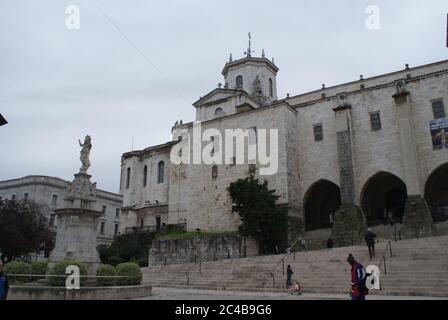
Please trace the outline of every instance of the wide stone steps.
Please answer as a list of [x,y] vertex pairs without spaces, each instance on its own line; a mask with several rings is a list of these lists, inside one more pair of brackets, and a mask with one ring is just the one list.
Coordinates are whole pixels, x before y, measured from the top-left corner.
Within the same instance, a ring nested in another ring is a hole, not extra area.
[[[284,257],[284,268],[290,264],[294,270],[293,281],[297,279],[301,284],[304,293],[348,294],[350,281],[349,266],[345,260],[349,252],[365,266],[371,265],[379,265],[381,255],[386,254],[387,275],[384,274],[384,268],[381,269],[381,291],[371,291],[371,295],[390,295],[448,297],[448,255],[447,250],[448,236],[441,237],[425,238],[402,241],[392,243],[392,259],[389,255],[387,242],[382,242],[375,247],[377,256],[374,260],[369,259],[367,248],[363,246],[304,252],[300,252],[286,257],[281,255],[254,257],[243,259],[227,260],[194,264],[159,266],[142,269],[145,283],[163,287],[216,290],[288,292],[285,288],[286,280],[280,260]],[[273,286],[271,273],[274,269],[275,289]],[[187,277],[185,273],[188,269],[189,275],[189,285],[187,285]]]

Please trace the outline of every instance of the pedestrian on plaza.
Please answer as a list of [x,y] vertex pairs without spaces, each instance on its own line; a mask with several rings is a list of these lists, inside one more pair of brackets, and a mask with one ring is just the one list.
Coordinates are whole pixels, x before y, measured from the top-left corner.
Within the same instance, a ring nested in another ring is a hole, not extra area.
[[3,270],[4,270],[4,268],[2,262],[0,262],[0,300],[6,300],[7,298],[8,293],[9,289],[9,281],[6,275]]
[[293,289],[292,294],[294,294],[301,295],[302,293],[301,294],[301,289],[300,285],[298,281],[297,280]]
[[293,271],[290,265],[288,265],[287,268],[287,287],[291,286],[292,284],[292,276],[294,272]]
[[333,241],[330,237],[327,241],[327,246],[326,244],[327,248],[328,249],[332,249],[333,247]]
[[349,254],[347,261],[351,266],[351,300],[359,300],[363,301],[368,293],[368,291],[365,287],[364,280],[365,282],[365,270],[363,266],[358,262],[357,262],[352,254]]
[[364,238],[366,242],[368,248],[370,259],[371,261],[374,256],[375,258],[375,240],[377,236],[372,232],[371,228],[368,228]]
[[300,242],[302,251],[306,251],[306,242],[305,238],[302,238]]
[[334,221],[334,213],[332,212],[330,212],[329,216],[329,220],[331,228],[333,227]]

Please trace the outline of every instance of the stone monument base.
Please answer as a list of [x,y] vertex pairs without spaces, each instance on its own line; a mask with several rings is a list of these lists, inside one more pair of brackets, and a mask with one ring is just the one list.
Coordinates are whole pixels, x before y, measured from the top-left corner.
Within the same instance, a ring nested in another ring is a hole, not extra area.
[[335,247],[343,247],[362,244],[363,239],[364,235],[366,231],[366,221],[361,209],[355,205],[349,204],[343,204],[335,214],[334,221],[331,238]]

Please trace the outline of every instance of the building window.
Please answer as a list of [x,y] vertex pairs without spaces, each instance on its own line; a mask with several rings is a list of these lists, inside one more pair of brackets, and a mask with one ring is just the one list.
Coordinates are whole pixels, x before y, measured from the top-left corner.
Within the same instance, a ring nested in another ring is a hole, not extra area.
[[49,223],[50,226],[54,226],[55,218],[55,214],[50,214]]
[[118,218],[120,217],[120,209],[118,208],[116,208],[116,213],[115,217]]
[[214,116],[218,118],[221,117],[226,116],[226,114],[223,110],[222,108],[217,108],[214,113],[216,115]]
[[165,164],[163,161],[160,161],[158,164],[158,183],[162,183],[164,182],[164,178]]
[[103,220],[100,224],[100,233],[103,234],[105,233],[105,223]]
[[236,89],[243,89],[243,77],[240,75],[236,77]]
[[147,171],[148,168],[145,164],[143,171],[143,187],[146,187],[147,185]]
[[229,165],[234,166],[236,165],[236,157],[234,157],[236,156],[232,157],[231,162],[231,164]]
[[434,118],[437,119],[445,118],[446,116],[446,115],[444,107],[443,100],[437,100],[432,102],[432,106],[433,110]]
[[382,126],[381,125],[381,121],[380,114],[379,112],[375,112],[370,114],[371,126],[372,131],[377,131],[381,130]]
[[104,216],[106,214],[107,206],[103,205],[102,208],[102,212]]
[[29,195],[30,194],[26,193],[24,195],[24,200],[27,201],[29,197]]
[[129,189],[130,185],[130,184],[131,168],[127,168],[126,183],[126,189]]
[[52,206],[56,206],[57,205],[58,197],[57,195],[52,195],[52,203],[51,201]]
[[115,236],[118,235],[119,229],[119,225],[117,222],[114,226],[114,234]]
[[212,168],[212,179],[216,179],[218,175],[218,168],[215,164]]
[[322,124],[318,124],[314,125],[314,138],[316,142],[322,141],[323,139],[323,128]]
[[269,92],[271,99],[273,96],[273,82],[271,78],[269,78]]
[[254,174],[256,171],[256,164],[249,164],[249,172],[250,174]]

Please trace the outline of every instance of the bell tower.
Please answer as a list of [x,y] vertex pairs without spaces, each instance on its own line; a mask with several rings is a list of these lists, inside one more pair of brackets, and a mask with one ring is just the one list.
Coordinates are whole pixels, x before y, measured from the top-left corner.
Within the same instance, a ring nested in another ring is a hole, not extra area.
[[242,90],[246,92],[262,106],[267,105],[277,100],[277,84],[276,79],[279,69],[274,63],[274,59],[270,60],[266,58],[264,49],[263,48],[261,57],[252,57],[251,39],[250,32],[249,34],[249,44],[244,57],[238,60],[233,60],[232,55],[224,67],[222,73],[227,88],[231,89]]

